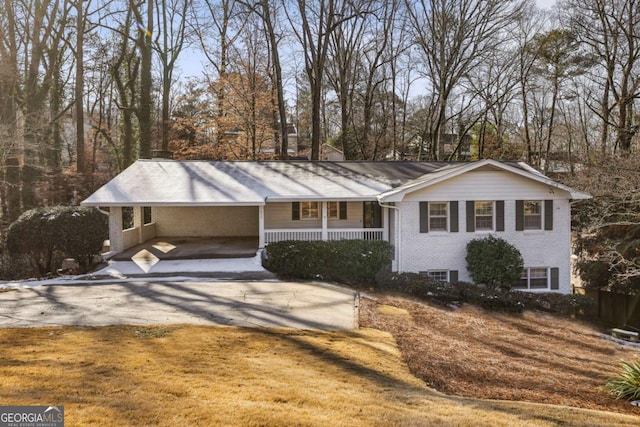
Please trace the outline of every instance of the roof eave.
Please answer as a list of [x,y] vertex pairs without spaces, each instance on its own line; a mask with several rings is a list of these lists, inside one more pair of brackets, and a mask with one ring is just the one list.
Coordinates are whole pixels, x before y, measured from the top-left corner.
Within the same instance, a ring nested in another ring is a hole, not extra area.
[[297,196],[275,197],[267,197],[267,202],[288,202],[311,201],[316,201],[320,202],[325,201],[344,201],[348,202],[350,201],[354,202],[365,201],[377,201],[377,195],[365,196],[357,195],[359,196],[344,196],[340,197],[328,196]]
[[227,202],[192,202],[188,201],[176,202],[161,202],[145,201],[141,202],[119,201],[114,201],[106,202],[86,200],[80,203],[82,206],[95,207],[217,207],[232,207],[261,206],[265,205],[265,201]]

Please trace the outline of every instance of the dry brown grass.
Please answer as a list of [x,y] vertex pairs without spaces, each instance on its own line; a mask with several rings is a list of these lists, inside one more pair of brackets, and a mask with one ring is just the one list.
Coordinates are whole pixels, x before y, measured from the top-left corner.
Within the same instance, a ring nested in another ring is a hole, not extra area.
[[636,360],[640,353],[604,340],[597,336],[597,329],[580,322],[528,311],[521,315],[495,313],[468,305],[455,310],[397,297],[381,297],[378,301],[364,300],[361,306],[361,325],[389,332],[395,337],[405,360],[414,374],[436,389],[448,394],[478,398],[536,402],[634,414],[640,414],[640,410],[623,401],[615,400],[602,388],[607,379],[619,372],[620,360]]
[[18,404],[65,405],[66,426],[141,426],[145,425],[178,426],[288,426],[358,426],[489,425],[493,426],[607,425],[638,425],[638,418],[623,415],[527,403],[488,401],[446,396],[432,390],[409,372],[390,334],[370,329],[353,332],[317,332],[259,329],[223,328],[199,326],[114,326],[98,328],[44,328],[0,330],[0,402],[5,405]]

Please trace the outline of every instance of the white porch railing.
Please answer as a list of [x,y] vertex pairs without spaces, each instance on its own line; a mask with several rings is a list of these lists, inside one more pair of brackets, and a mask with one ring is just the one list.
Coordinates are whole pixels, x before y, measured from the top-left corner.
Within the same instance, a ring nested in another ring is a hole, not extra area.
[[[323,240],[323,236],[322,229],[317,229],[265,229],[265,243],[267,244],[285,240],[305,240],[309,241],[316,240]],[[353,239],[376,240],[383,240],[383,228],[345,228],[341,229],[327,229],[327,240],[342,240]]]
[[328,240],[351,240],[355,239],[366,240],[383,240],[383,228],[368,228],[366,229],[332,229],[328,230]]

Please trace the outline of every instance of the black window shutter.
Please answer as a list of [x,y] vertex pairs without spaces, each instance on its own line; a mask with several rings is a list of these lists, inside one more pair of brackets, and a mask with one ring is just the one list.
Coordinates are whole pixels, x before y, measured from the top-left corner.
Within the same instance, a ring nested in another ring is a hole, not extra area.
[[504,219],[505,221],[504,214],[504,201],[497,201],[495,202],[496,210],[496,231],[503,231],[505,230]]
[[300,202],[292,202],[292,220],[300,220]]
[[342,220],[348,219],[347,218],[347,202],[339,202],[339,219]]
[[429,212],[428,202],[419,202],[420,229],[420,233],[427,233],[429,229],[429,225],[428,210]]
[[551,268],[551,290],[559,290],[559,268]]
[[475,232],[475,202],[473,201],[467,201],[466,204],[466,214],[467,232]]
[[515,209],[516,213],[515,224],[515,230],[518,231],[523,231],[524,229],[524,201],[522,200],[516,200]]
[[449,203],[450,215],[450,232],[458,232],[459,230],[459,212],[458,201],[452,201]]
[[544,229],[547,230],[553,230],[553,200],[545,200],[544,205]]
[[458,270],[450,270],[449,273],[449,282],[451,283],[455,283],[459,281],[458,276]]

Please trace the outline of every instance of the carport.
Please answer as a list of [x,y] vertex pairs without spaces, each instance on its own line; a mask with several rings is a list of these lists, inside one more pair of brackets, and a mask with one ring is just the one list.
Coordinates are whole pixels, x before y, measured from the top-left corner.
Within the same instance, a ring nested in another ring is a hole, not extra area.
[[167,237],[155,238],[134,246],[114,255],[111,259],[115,261],[130,261],[141,254],[150,253],[159,260],[212,259],[219,258],[249,258],[255,256],[258,248],[258,237],[246,237],[230,236],[228,237]]
[[[256,192],[255,186],[237,179],[230,179],[229,174],[233,172],[213,169],[202,163],[178,162],[140,162],[127,169],[84,201],[83,205],[109,209],[109,251],[106,256],[129,260],[136,256],[152,256],[158,259],[185,259],[239,257],[254,256],[259,248],[264,246],[263,238],[265,197]],[[124,225],[125,210],[132,210],[132,224]]]

